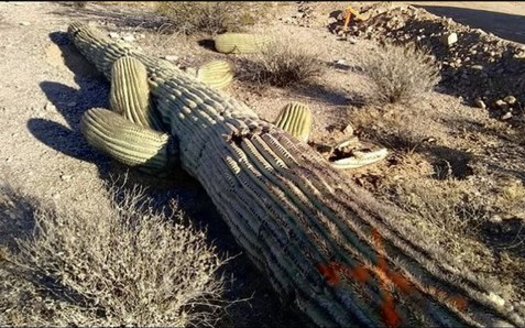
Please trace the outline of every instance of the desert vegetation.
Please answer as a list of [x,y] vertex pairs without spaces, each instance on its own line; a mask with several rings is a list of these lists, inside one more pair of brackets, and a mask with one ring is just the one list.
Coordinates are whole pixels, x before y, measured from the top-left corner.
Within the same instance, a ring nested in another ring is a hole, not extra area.
[[126,190],[114,185],[109,189],[110,201],[93,209],[82,209],[72,204],[46,204],[3,183],[0,190],[0,233],[1,239],[0,268],[0,323],[11,326],[120,326],[125,325],[150,326],[165,325],[181,327],[196,326],[214,326],[225,303],[221,298],[224,288],[224,280],[217,272],[224,262],[218,255],[215,248],[208,245],[205,239],[205,231],[200,231],[189,225],[175,203],[164,212],[151,207],[151,200],[144,196],[144,191],[138,187]]
[[[520,73],[520,54],[505,42],[425,12],[389,2],[357,5],[365,21],[350,21],[350,29],[340,34],[345,18],[342,13],[331,15],[338,3],[307,3],[277,5],[203,2],[155,3],[142,14],[135,4],[82,2],[71,17],[99,18],[101,34],[94,37],[83,24],[70,25],[69,41],[58,39],[61,48],[85,57],[111,81],[98,90],[75,75],[79,100],[53,99],[53,103],[84,143],[88,157],[66,148],[60,156],[73,154],[94,164],[108,163],[108,157],[139,169],[141,179],[176,180],[172,188],[182,194],[203,188],[219,211],[210,208],[212,215],[221,215],[230,230],[218,239],[239,244],[245,261],[264,274],[276,294],[256,294],[251,303],[291,304],[303,317],[319,325],[347,323],[353,313],[363,326],[430,325],[445,321],[479,323],[485,310],[520,327],[525,292],[524,267],[525,175],[523,133],[523,95],[504,83],[505,72]],[[206,238],[208,232],[196,228],[174,203],[170,209],[156,209],[139,189],[125,190],[108,187],[97,208],[84,208],[65,198],[51,204],[4,184],[0,196],[0,277],[0,325],[140,325],[221,326],[224,313],[232,324],[240,319],[253,323],[270,316],[269,325],[280,325],[283,317],[298,322],[286,306],[278,311],[268,304],[229,313],[225,308],[231,301],[221,270],[226,261]],[[333,158],[354,158],[358,163],[379,147],[386,154],[370,164],[334,168]],[[123,65],[120,84],[113,82],[109,64],[119,56],[134,57],[137,66]],[[162,170],[180,164],[196,181],[185,182]],[[312,290],[337,290],[337,296],[303,298]],[[60,151],[60,141],[50,141],[31,129],[37,140]],[[243,281],[236,286],[250,294],[260,281]],[[430,317],[423,307],[427,301],[436,304],[437,317]],[[347,301],[356,286],[360,306]],[[326,19],[338,28],[332,36],[326,28]],[[142,114],[157,116],[158,121],[140,120]],[[92,100],[110,94],[110,104]],[[234,268],[232,275],[242,278],[246,271]],[[60,93],[43,89],[50,100]],[[5,162],[22,167],[11,155]],[[421,293],[417,302],[406,295]],[[53,114],[35,112],[50,120]],[[66,117],[78,106],[76,117]],[[326,304],[338,305],[325,312]],[[221,37],[226,46],[218,46]]]
[[280,87],[286,87],[309,81],[314,78],[320,76],[323,72],[324,67],[319,58],[319,53],[314,49],[289,38],[274,36],[258,53],[240,59],[239,78],[243,80],[249,81],[263,87],[268,85]]
[[391,103],[399,103],[405,105],[413,105],[419,101],[423,100],[434,87],[438,84],[440,77],[439,70],[436,63],[429,53],[414,46],[415,45],[400,46],[389,44],[385,44],[369,54],[358,57],[356,70],[364,75],[368,80],[370,89],[368,93],[369,99],[383,105]]

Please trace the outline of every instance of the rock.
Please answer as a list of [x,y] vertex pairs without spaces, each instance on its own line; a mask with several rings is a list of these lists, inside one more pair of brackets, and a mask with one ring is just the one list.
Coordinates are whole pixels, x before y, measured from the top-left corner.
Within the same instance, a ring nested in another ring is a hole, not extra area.
[[357,43],[357,39],[354,37],[348,37],[348,42],[349,40],[350,44],[355,44]]
[[458,41],[458,37],[456,33],[450,33],[442,36],[441,41],[444,45],[449,46],[450,46],[457,42]]
[[339,21],[334,17],[329,17],[327,20],[327,25],[331,25],[336,23]]
[[346,60],[342,59],[340,59],[336,61],[336,64],[339,65],[347,65],[347,64]]
[[44,109],[47,111],[55,111],[56,109],[56,107],[49,101],[45,104]]
[[172,62],[176,62],[179,58],[178,56],[174,55],[167,55],[162,58],[164,59]]
[[120,35],[116,32],[109,32],[109,37],[115,39],[121,38],[120,37]]
[[513,116],[514,115],[510,112],[508,112],[502,116],[501,119],[502,120],[508,120],[512,118]]
[[352,135],[354,134],[354,130],[351,124],[348,124],[342,131],[343,133],[348,135]]
[[59,177],[64,181],[68,181],[71,180],[72,176],[70,175],[63,174]]
[[474,65],[470,67],[474,70],[478,70],[479,71],[483,70],[483,66],[481,65]]
[[30,22],[24,21],[23,21],[18,24],[22,26],[27,26],[31,25]]
[[126,34],[128,35],[124,35],[122,38],[122,40],[126,41],[127,42],[133,42],[135,41],[135,37],[131,34]]
[[501,109],[505,109],[508,108],[508,104],[503,100],[499,99],[494,103],[495,105],[495,106]]
[[503,100],[509,105],[514,105],[516,102],[516,98],[514,96],[510,95],[506,97]]
[[474,101],[474,104],[479,108],[486,109],[486,105],[483,101],[482,99],[478,98],[477,97]]

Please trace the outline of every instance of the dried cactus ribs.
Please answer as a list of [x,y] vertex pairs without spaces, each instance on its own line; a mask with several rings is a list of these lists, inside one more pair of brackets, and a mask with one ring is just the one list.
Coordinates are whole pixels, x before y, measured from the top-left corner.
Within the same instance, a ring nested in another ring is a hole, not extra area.
[[263,48],[270,40],[269,38],[263,35],[259,35],[246,33],[225,33],[219,35],[215,37],[214,41],[216,50],[221,53],[232,54],[247,54],[256,53],[260,52]]
[[[484,279],[427,242],[424,235],[405,220],[403,212],[385,206],[344,177],[308,145],[269,123],[262,120],[246,105],[186,74],[167,62],[153,58],[135,49],[113,42],[104,34],[85,24],[75,23],[69,27],[69,34],[80,52],[111,80],[111,65],[122,56],[131,56],[142,62],[147,69],[150,88],[158,110],[172,137],[178,140],[180,165],[202,184],[236,239],[256,266],[263,272],[284,301],[293,302],[308,321],[322,327],[390,327],[405,326],[422,327],[499,326],[506,325],[525,326],[523,315],[514,301],[501,295],[493,281]],[[110,144],[118,142],[103,136],[113,132],[104,130],[100,142]]]

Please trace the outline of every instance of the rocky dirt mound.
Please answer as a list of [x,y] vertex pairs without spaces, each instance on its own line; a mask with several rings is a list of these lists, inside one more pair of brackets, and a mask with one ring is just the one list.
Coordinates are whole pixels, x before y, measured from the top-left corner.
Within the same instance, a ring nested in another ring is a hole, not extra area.
[[[515,121],[525,121],[523,106],[525,102],[525,45],[504,40],[492,34],[457,23],[450,19],[434,15],[425,10],[411,6],[402,6],[387,10],[377,6],[361,9],[361,13],[369,18],[363,22],[352,22],[349,33],[353,37],[375,40],[384,43],[394,43],[402,45],[409,43],[414,43],[429,50],[434,57],[438,60],[442,76],[441,86],[444,92],[462,97],[471,104],[483,108],[487,107],[491,109],[494,116]],[[340,19],[330,26],[332,31],[340,33],[344,20]]]

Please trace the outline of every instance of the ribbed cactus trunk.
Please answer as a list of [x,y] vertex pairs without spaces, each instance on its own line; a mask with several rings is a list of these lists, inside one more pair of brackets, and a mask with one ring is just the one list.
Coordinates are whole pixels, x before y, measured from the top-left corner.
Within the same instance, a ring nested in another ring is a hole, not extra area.
[[293,301],[308,320],[319,326],[395,327],[400,326],[491,326],[504,323],[523,327],[523,315],[486,282],[479,279],[466,268],[452,265],[445,254],[432,252],[416,231],[402,222],[400,214],[382,205],[366,192],[347,180],[307,145],[261,119],[245,105],[221,92],[210,88],[165,61],[152,58],[123,44],[113,42],[102,33],[86,25],[75,23],[70,26],[69,33],[76,46],[109,80],[113,61],[126,55],[135,57],[147,67],[150,85],[158,111],[171,134],[178,139],[180,162],[183,168],[200,181],[239,243],[259,269],[264,272],[283,300]]

